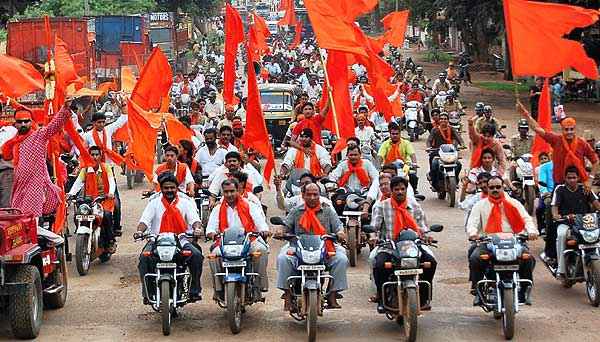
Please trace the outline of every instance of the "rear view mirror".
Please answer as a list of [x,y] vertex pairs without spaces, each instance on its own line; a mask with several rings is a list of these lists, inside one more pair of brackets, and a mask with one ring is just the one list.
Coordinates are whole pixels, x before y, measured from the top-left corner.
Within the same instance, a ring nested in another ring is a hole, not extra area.
[[270,223],[274,225],[285,225],[285,224],[282,218],[280,217],[275,216],[270,218]]
[[430,231],[435,232],[439,232],[443,231],[444,227],[442,226],[444,225],[434,224],[429,227]]

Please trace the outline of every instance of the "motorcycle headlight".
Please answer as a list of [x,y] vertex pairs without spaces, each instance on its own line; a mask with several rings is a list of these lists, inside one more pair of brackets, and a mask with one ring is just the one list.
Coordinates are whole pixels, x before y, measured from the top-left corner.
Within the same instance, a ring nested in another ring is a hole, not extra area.
[[517,258],[517,252],[515,248],[510,248],[512,249],[497,249],[495,255],[497,260],[500,261],[506,262],[511,261],[515,261]]
[[243,249],[243,245],[224,245],[223,248],[223,252],[225,257],[240,257]]
[[584,241],[588,243],[593,243],[597,241],[599,239],[600,235],[600,229],[596,229],[592,230],[580,230],[582,236]]
[[417,258],[419,255],[419,251],[417,246],[413,244],[405,244],[407,245],[402,245],[400,248],[400,255],[403,257],[413,258]]
[[159,257],[161,261],[165,262],[169,262],[173,260],[176,250],[176,246],[157,246],[156,249]]
[[419,263],[417,258],[403,258],[399,261],[401,261],[400,266],[403,268],[417,268]]
[[321,260],[321,250],[311,251],[302,250],[302,261],[307,264],[315,264],[320,262]]
[[90,215],[92,212],[92,208],[87,204],[83,204],[79,206],[78,210],[78,214],[83,215]]
[[440,158],[444,163],[448,163],[448,164],[456,162],[457,158],[457,153],[439,153]]

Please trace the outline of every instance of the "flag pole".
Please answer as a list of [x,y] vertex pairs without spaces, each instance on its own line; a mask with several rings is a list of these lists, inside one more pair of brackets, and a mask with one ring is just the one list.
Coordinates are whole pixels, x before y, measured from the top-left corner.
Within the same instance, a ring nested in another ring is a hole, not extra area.
[[339,125],[337,117],[337,113],[335,107],[334,100],[333,102],[332,90],[329,78],[325,61],[322,52],[322,51],[319,47],[319,54],[324,71],[325,79],[327,85],[328,95],[328,100],[331,106],[333,118],[334,120],[334,125],[339,139],[340,137],[340,132]]

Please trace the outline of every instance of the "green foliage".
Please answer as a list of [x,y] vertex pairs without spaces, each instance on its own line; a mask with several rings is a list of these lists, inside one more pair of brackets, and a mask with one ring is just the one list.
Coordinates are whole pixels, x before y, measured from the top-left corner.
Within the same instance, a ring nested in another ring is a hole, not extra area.
[[446,64],[450,61],[454,61],[454,57],[451,55],[434,47],[434,48],[430,49],[425,55],[424,58],[427,62],[434,63],[439,63]]
[[[17,19],[22,18],[29,18],[40,17],[46,15],[59,17],[60,16],[77,17],[85,15],[85,9],[84,0],[43,0],[32,4],[27,7],[22,14],[16,16]],[[125,0],[121,1],[107,0],[88,0],[89,6],[89,15],[128,15],[144,13],[154,10],[156,3],[154,0]]]
[[[473,82],[475,86],[480,88],[494,91],[505,92],[514,92],[515,84],[514,82],[498,81],[481,81],[477,82]],[[517,84],[517,89],[519,93],[523,93],[528,92],[529,88],[531,84],[526,82]]]
[[0,29],[0,42],[3,42],[7,40],[7,30],[4,29]]
[[158,9],[164,11],[189,13],[192,17],[205,18],[219,15],[220,12],[224,5],[224,0],[157,0]]

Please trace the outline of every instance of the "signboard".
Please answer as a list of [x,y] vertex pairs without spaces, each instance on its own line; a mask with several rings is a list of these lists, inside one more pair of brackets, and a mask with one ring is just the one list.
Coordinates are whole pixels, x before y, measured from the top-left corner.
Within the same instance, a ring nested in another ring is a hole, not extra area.
[[152,28],[159,28],[172,27],[174,22],[173,18],[173,14],[169,12],[153,12],[155,13],[151,13],[148,15],[149,27]]

